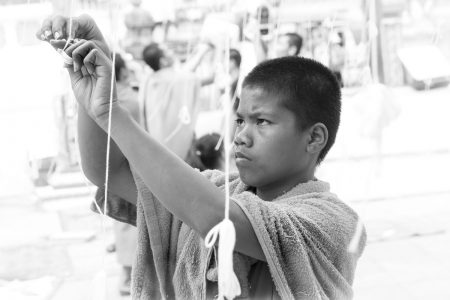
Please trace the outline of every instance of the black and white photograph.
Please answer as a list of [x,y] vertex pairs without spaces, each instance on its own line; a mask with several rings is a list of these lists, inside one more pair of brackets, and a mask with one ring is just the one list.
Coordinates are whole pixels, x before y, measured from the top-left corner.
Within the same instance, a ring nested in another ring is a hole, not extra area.
[[0,300],[238,300],[300,300],[450,300],[450,63],[450,0],[0,0],[0,156],[3,162],[0,171]]

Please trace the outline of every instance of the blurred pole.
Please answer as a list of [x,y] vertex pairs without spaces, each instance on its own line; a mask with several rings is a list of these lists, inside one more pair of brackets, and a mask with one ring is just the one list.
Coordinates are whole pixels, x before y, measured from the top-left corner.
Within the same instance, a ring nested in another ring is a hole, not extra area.
[[376,26],[376,31],[377,33],[375,37],[372,36],[371,45],[371,63],[372,77],[375,83],[384,83],[383,62],[381,47],[381,36],[383,33],[381,29],[382,9],[382,0],[370,0],[369,15],[370,23]]

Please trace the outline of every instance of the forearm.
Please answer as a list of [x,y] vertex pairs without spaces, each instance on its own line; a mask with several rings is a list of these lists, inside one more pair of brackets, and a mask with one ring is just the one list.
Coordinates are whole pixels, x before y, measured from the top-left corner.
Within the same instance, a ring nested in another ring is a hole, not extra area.
[[213,84],[215,79],[215,75],[212,71],[211,73],[207,75],[200,78],[200,84],[202,87],[208,85]]
[[203,47],[199,47],[199,48],[193,57],[187,59],[183,66],[184,69],[191,72],[194,72],[200,64],[210,49],[210,46],[204,45]]
[[[207,180],[203,175],[189,166],[181,159],[155,140],[133,120],[123,107],[119,107],[113,110],[113,119],[111,133],[113,139],[121,149],[131,165],[151,191],[169,211],[193,228],[200,232],[206,231],[211,225],[215,225],[215,218],[213,214],[218,211],[223,211],[223,195],[221,191]],[[106,120],[100,123],[102,128],[106,128]],[[212,218],[205,217],[206,214]]]
[[[99,127],[95,121],[87,114],[84,108],[80,105],[78,109],[78,136],[81,159],[81,163],[83,171],[88,179],[98,186],[103,186],[105,180],[106,160],[107,135],[103,129]],[[115,143],[111,140],[111,147],[109,165],[110,170],[113,171],[117,169],[126,162],[125,158]]]
[[[204,238],[210,229],[222,220],[224,216],[225,202],[224,192],[170,151],[156,141],[135,122],[123,108],[118,108],[113,111],[112,137],[123,152],[131,165],[158,200],[174,215],[196,231]],[[236,250],[261,260],[265,260],[262,250],[250,223],[244,213],[235,202],[230,202],[230,219],[235,223],[237,238]],[[101,126],[105,128],[106,123]]]

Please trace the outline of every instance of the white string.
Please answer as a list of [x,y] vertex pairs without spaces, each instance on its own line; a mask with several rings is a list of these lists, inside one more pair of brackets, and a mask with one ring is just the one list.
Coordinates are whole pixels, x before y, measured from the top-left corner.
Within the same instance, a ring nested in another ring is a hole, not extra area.
[[[335,33],[337,34],[335,31],[335,24],[337,17],[335,12],[331,18],[327,18],[324,23],[329,27],[329,29],[327,39],[327,47],[330,57],[331,55],[331,51],[330,48],[332,40],[332,38]],[[331,61],[331,56],[330,58]]]
[[279,1],[276,11],[277,16],[276,17],[275,25],[276,27],[274,31],[274,37],[272,45],[272,54],[276,52],[276,49],[279,37],[280,18],[280,9],[282,4],[282,0]]
[[369,17],[368,28],[370,53],[371,57],[371,71],[372,79],[375,84],[379,82],[377,49],[378,45],[377,39],[378,33],[378,29],[376,25],[376,5],[375,0],[369,0]]
[[[229,165],[230,147],[229,143],[230,139],[230,102],[228,98],[230,97],[230,84],[227,82],[225,89],[225,99],[224,103],[225,117],[225,138],[224,136],[225,141],[224,145],[225,159],[225,219],[229,219],[230,194],[229,187]],[[230,39],[229,35],[226,36],[225,51],[225,72],[229,77],[230,61],[229,59],[230,55]]]
[[[62,50],[64,50],[65,50],[70,43],[71,39],[73,38],[72,34],[73,22],[73,7],[74,1],[72,0],[70,2],[69,25],[69,33],[65,44]],[[62,52],[65,54],[65,52],[63,51]]]
[[[115,80],[115,71],[116,51],[114,42],[113,42],[111,46],[112,50],[112,63],[111,85],[109,101],[108,125],[107,130],[107,141],[106,158],[105,165],[106,163],[105,178],[105,196],[103,214],[107,215],[108,190],[109,184],[109,162],[110,158],[111,136],[112,114],[113,100],[113,96]],[[113,41],[117,41],[116,40],[117,35],[115,34],[117,31],[113,29]]]
[[[220,144],[223,142],[225,134],[228,129],[227,129],[224,124],[224,127],[221,132],[218,142],[215,147],[215,150],[218,151],[220,147]],[[236,86],[236,88],[234,91],[233,98],[232,96],[230,107],[229,105],[228,110],[231,110],[235,104],[235,103],[237,99],[237,92],[238,88]],[[224,118],[226,118],[226,114],[224,110],[225,117],[224,115]],[[226,96],[225,99],[227,101],[230,99],[226,99]],[[225,92],[226,94],[226,89]],[[224,109],[225,111],[225,108]]]
[[220,148],[221,143],[222,145],[224,134],[221,134],[217,143],[215,147],[214,148],[215,151],[218,151]]
[[[233,299],[241,294],[241,288],[238,280],[233,268],[233,255],[236,238],[236,233],[235,228],[232,222],[229,218],[230,196],[229,183],[229,164],[230,146],[229,142],[230,138],[229,128],[230,110],[230,99],[226,99],[223,103],[225,112],[225,142],[224,146],[225,156],[225,215],[223,220],[212,228],[205,237],[205,246],[209,248],[213,247],[216,243],[218,237],[220,236],[218,248],[218,263],[217,267],[218,273],[218,299]],[[227,33],[225,43],[225,73],[229,74],[230,37]],[[225,97],[230,97],[230,84],[227,83],[225,90]]]
[[[106,249],[106,231],[105,224],[107,213],[109,182],[109,167],[111,143],[112,108],[113,106],[114,86],[115,82],[115,70],[116,52],[117,30],[112,30],[112,41],[111,45],[112,51],[112,65],[110,87],[108,122],[107,133],[107,144],[105,164],[106,164],[105,173],[105,185],[103,209],[103,213],[101,213],[101,223],[103,240],[103,249]],[[97,300],[102,300],[106,299],[107,287],[106,265],[105,258],[105,254],[102,255],[102,270],[95,275],[92,283],[93,287],[92,299]],[[113,15],[113,2],[110,8],[110,19],[114,20]],[[103,289],[98,287],[103,286]]]
[[112,68],[111,83],[111,87],[109,103],[108,123],[107,134],[107,139],[106,160],[105,183],[105,194],[104,207],[103,214],[106,215],[107,213],[108,190],[109,180],[109,163],[110,155],[111,133],[111,129],[112,113],[111,113],[113,102],[113,90],[115,71],[115,65],[114,67],[116,56],[115,50],[113,47],[112,54]]

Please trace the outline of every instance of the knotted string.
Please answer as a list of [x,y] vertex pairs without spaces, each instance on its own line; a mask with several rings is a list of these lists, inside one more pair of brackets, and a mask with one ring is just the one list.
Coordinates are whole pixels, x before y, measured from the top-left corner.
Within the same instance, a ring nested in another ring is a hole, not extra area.
[[[105,182],[104,195],[103,212],[100,210],[102,222],[101,222],[103,237],[103,248],[106,248],[106,237],[105,220],[107,215],[109,182],[109,167],[111,143],[111,135],[112,113],[115,78],[116,45],[117,41],[117,30],[112,29],[112,41],[111,45],[112,61],[109,103],[108,121],[107,132],[107,143],[105,165]],[[96,273],[93,280],[93,290],[92,299],[97,300],[102,300],[106,299],[107,283],[105,256],[103,253],[102,262],[102,270]],[[113,27],[113,20],[118,19],[113,16],[113,4],[112,2],[109,10],[111,26]]]
[[[239,282],[233,268],[233,253],[236,240],[236,235],[235,228],[232,222],[229,218],[230,196],[229,183],[229,175],[230,137],[229,127],[230,111],[230,99],[227,99],[223,102],[225,114],[225,141],[224,145],[225,157],[225,216],[223,220],[212,228],[205,237],[205,245],[208,249],[214,246],[219,238],[218,251],[218,299],[233,299],[241,294],[241,290]],[[229,75],[230,38],[227,34],[225,42],[225,74]],[[230,84],[228,82],[225,89],[225,96],[230,98]]]
[[70,43],[73,37],[72,35],[73,23],[73,7],[74,1],[72,0],[70,2],[69,25],[69,30],[67,39],[64,47],[63,48],[64,51]]

